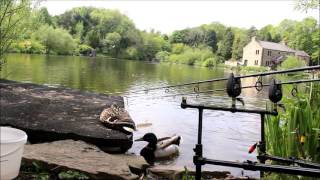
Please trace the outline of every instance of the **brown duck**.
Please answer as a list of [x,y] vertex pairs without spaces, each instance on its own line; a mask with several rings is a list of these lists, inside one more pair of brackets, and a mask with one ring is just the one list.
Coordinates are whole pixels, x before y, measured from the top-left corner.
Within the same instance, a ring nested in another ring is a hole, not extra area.
[[134,122],[127,111],[123,108],[119,107],[115,104],[110,107],[106,109],[104,109],[100,115],[100,121],[108,128],[118,130],[127,133],[131,133],[135,130],[136,130],[135,124]]

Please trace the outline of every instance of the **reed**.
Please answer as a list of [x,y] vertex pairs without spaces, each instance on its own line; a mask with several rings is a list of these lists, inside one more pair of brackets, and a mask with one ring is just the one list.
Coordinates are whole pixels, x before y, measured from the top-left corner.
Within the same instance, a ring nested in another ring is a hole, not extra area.
[[[287,97],[283,99],[286,109],[286,111],[281,113],[276,117],[268,116],[266,118],[266,130],[267,150],[269,154],[288,158],[290,157],[294,157],[320,163],[320,160],[320,121],[320,84],[318,83],[311,84],[309,87],[304,88],[304,92],[300,93],[295,97]],[[264,179],[311,179],[304,177],[275,174],[271,174]]]

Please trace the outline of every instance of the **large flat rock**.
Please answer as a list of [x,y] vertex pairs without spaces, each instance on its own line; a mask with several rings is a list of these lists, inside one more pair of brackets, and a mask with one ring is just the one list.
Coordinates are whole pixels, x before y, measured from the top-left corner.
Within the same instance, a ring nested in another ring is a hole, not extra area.
[[[187,179],[191,179],[195,178],[195,170],[193,169],[187,169],[186,167],[182,167],[167,165],[159,165],[157,166],[151,167],[147,169],[147,172],[148,176],[152,179],[159,179],[174,180]],[[219,179],[223,179],[234,180],[239,178],[233,178],[228,171],[202,171],[202,179],[207,180]]]
[[62,141],[58,141],[50,143],[46,143],[29,145],[25,145],[23,159],[24,164],[35,162],[40,163],[42,167],[49,170],[58,172],[70,170],[81,172],[87,176],[91,179],[106,179],[110,180],[114,179],[118,180],[125,179],[138,179],[138,175],[133,174],[130,170],[129,167],[132,162],[135,166],[139,165],[141,167],[147,165],[144,159],[140,156],[122,154],[124,155],[115,155],[109,154],[99,150],[98,148],[94,146],[81,141],[67,140]]
[[22,83],[0,79],[0,113],[0,125],[5,125],[15,127],[26,131],[28,135],[28,140],[32,143],[47,142],[66,139],[82,140],[96,145],[105,151],[127,151],[132,145],[132,134],[127,135],[119,131],[108,129],[99,122],[99,116],[103,109],[109,107],[114,103],[123,108],[123,98],[119,96],[110,96],[101,94],[85,92],[68,88],[57,87],[50,87],[28,83]]

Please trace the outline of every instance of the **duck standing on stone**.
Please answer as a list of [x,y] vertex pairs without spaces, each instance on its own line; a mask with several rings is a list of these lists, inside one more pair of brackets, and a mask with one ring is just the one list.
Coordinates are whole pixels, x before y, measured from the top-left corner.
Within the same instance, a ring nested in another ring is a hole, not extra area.
[[111,107],[104,109],[100,115],[100,117],[99,119],[102,124],[108,128],[118,130],[123,132],[127,134],[129,134],[136,130],[135,124],[134,122],[127,111],[125,109],[113,104]]
[[144,158],[150,165],[154,165],[154,161],[164,159],[169,159],[179,154],[179,147],[181,137],[176,135],[175,135],[171,137],[166,137],[158,139],[154,133],[148,133],[143,136],[143,137],[136,140],[134,141],[144,141],[148,142],[148,145],[143,148],[140,152],[140,155],[144,157]]

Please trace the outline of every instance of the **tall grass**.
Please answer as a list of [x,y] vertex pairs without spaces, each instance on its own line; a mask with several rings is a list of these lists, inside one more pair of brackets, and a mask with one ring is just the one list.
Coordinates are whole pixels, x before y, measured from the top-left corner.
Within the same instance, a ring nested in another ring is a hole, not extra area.
[[[288,158],[290,157],[294,157],[320,163],[320,141],[319,137],[320,133],[320,85],[319,83],[315,83],[308,88],[306,88],[307,92],[300,93],[296,97],[288,98],[284,98],[283,102],[286,108],[285,112],[281,113],[276,117],[267,116],[266,121],[266,130],[267,150],[269,154]],[[300,179],[303,177],[273,174],[265,179]],[[304,179],[310,179],[308,178],[303,178]]]

